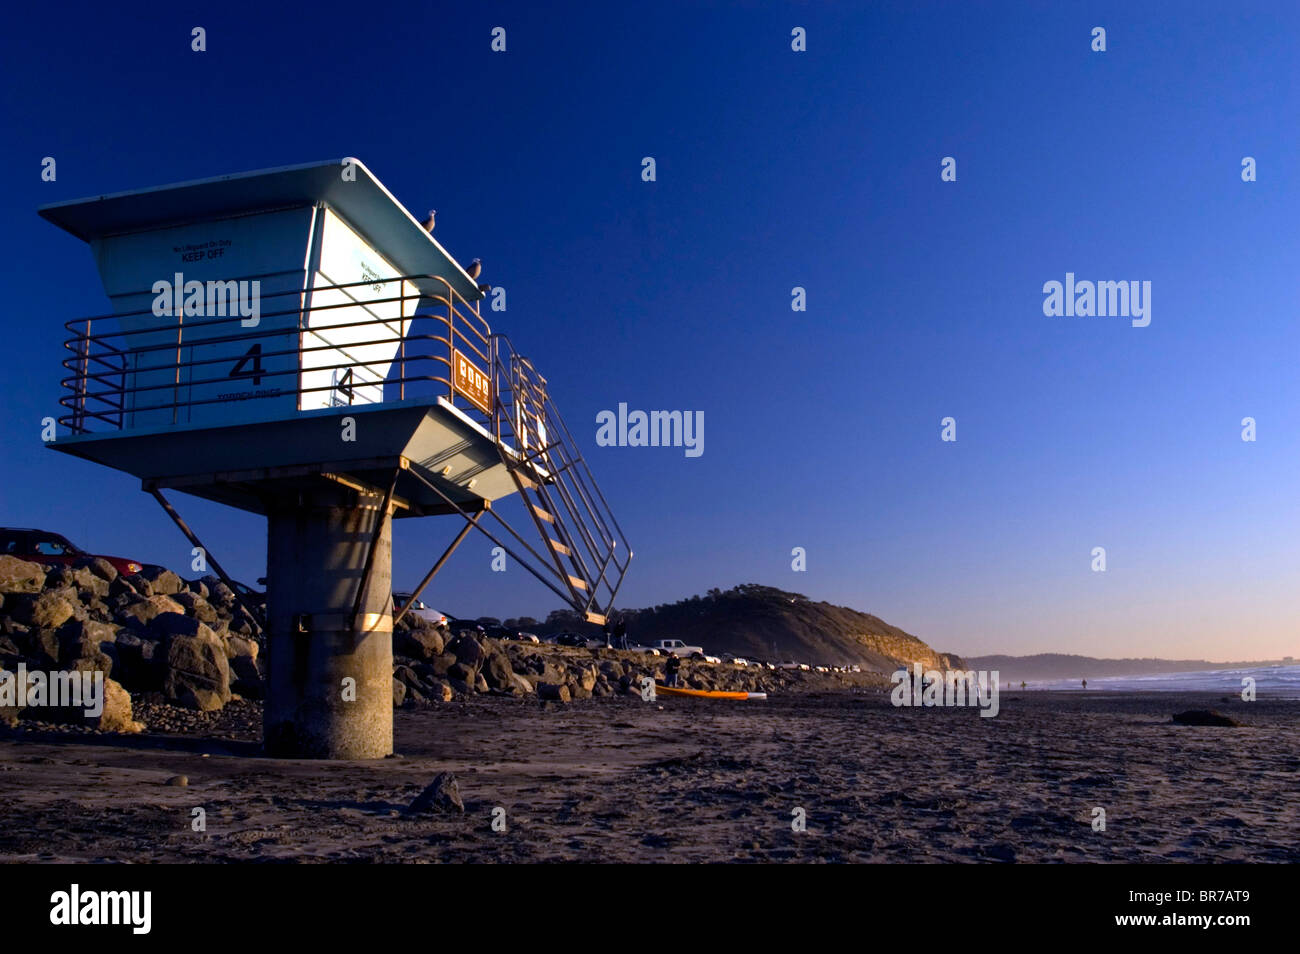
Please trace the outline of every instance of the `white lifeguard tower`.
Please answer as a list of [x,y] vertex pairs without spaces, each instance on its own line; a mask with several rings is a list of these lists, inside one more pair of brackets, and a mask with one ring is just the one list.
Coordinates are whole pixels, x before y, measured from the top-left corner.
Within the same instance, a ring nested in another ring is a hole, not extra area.
[[[90,244],[113,310],[109,315],[69,322],[60,432],[52,448],[136,475],[197,547],[202,543],[162,494],[168,488],[268,516],[267,693],[263,742],[270,755],[347,758],[383,757],[392,751],[391,629],[406,608],[391,605],[391,518],[456,514],[464,523],[414,594],[422,591],[471,529],[478,528],[589,621],[605,621],[632,556],[626,540],[536,370],[479,313],[483,290],[358,160],[344,159],[215,178],[48,205],[40,215]],[[530,543],[492,504],[518,493],[532,530]],[[356,683],[356,702],[343,702],[340,686],[350,676]]]

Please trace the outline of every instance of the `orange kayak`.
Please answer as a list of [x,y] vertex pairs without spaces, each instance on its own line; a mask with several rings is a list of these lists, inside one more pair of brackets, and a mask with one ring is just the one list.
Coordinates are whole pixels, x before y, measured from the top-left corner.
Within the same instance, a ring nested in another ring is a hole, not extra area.
[[762,692],[707,690],[670,687],[656,683],[655,688],[656,694],[685,697],[715,699],[750,700],[763,700],[767,699],[767,694]]

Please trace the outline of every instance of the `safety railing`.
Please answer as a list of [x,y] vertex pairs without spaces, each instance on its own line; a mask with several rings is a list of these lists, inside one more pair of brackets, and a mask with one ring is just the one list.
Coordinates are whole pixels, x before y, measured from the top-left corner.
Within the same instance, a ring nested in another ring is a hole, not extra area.
[[[477,309],[440,276],[416,275],[341,284],[316,284],[306,288],[261,294],[255,325],[246,315],[158,314],[151,308],[69,321],[64,370],[61,423],[75,433],[129,429],[144,420],[151,424],[186,423],[196,408],[245,400],[296,397],[290,412],[315,404],[372,403],[441,394],[487,426],[491,421],[492,391],[491,329]],[[478,393],[468,394],[454,380],[455,355],[459,353],[482,374]],[[229,388],[249,380],[258,391],[234,394]],[[357,402],[357,394],[368,390],[370,400]],[[380,293],[390,285],[396,294]],[[343,300],[321,302],[327,296]]]
[[515,475],[519,494],[544,544],[543,558],[556,569],[559,583],[567,589],[573,607],[589,618],[603,618],[612,608],[632,556],[630,545],[549,393],[546,379],[536,371],[531,361],[515,352],[507,336],[495,333],[493,340],[493,374],[498,392],[491,426],[504,459]]

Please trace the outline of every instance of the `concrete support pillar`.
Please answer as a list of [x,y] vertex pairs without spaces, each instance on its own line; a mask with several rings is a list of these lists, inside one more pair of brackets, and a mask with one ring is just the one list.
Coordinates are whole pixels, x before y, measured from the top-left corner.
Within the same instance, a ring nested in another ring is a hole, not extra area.
[[[391,569],[391,515],[380,513],[381,496],[361,496],[340,486],[337,494],[295,495],[293,499],[268,503],[268,626],[266,699],[264,709],[264,745],[267,755],[279,757],[354,759],[381,758],[393,752]],[[354,624],[350,619],[376,522],[381,524],[368,587]]]

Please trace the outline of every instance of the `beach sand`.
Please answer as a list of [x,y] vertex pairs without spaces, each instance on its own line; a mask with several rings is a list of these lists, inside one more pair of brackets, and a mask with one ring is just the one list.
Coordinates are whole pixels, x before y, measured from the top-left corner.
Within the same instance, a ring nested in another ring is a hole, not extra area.
[[[267,759],[257,756],[256,705],[240,702],[213,717],[192,716],[188,733],[108,736],[24,729],[0,738],[0,861],[322,862],[679,861],[998,862],[1300,862],[1300,701],[1229,701],[1211,693],[1003,692],[997,718],[980,718],[977,709],[896,709],[881,690],[779,694],[765,702],[644,701],[624,696],[560,705],[493,697],[395,714],[398,757],[364,764]],[[403,810],[436,773],[456,774],[466,814],[410,815]],[[1171,725],[1172,713],[1194,708],[1215,708],[1245,723],[1238,729]],[[206,833],[190,830],[195,806],[206,812]],[[1106,831],[1092,830],[1095,807],[1106,810]],[[491,828],[495,808],[504,808],[505,832]],[[795,809],[805,812],[806,831],[792,831]],[[164,784],[182,773],[189,787]]]

